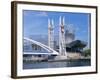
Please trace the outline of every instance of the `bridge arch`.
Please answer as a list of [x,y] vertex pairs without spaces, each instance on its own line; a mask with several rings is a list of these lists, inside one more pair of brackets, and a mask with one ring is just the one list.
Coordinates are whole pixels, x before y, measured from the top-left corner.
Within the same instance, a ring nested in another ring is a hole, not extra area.
[[[39,46],[48,51],[50,53],[44,53],[47,54],[52,54],[59,55],[59,53],[51,48],[39,42],[29,38],[25,37],[24,36],[24,40],[26,40],[30,42]],[[37,53],[40,54],[44,54],[42,53]],[[28,53],[23,53],[26,54]]]

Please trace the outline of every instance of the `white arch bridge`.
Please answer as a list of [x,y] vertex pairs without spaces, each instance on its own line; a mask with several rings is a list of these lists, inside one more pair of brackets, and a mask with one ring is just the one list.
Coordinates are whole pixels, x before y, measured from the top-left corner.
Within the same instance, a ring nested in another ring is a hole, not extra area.
[[38,52],[39,53],[33,52],[24,52],[24,54],[42,54],[55,55],[59,55],[59,53],[51,48],[39,42],[29,38],[25,37],[24,36],[24,40],[28,41],[39,46],[45,50],[49,52],[44,53]]

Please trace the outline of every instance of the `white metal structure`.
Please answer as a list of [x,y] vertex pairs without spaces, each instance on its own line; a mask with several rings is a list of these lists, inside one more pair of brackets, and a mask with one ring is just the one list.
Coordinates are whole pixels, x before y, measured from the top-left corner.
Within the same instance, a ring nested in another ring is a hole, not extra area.
[[66,55],[66,51],[65,40],[65,36],[64,23],[64,16],[63,18],[61,17],[60,16],[59,23],[59,51],[60,55],[64,55],[65,56]]
[[48,46],[53,49],[54,49],[54,23],[52,19],[50,22],[50,19],[48,19]]

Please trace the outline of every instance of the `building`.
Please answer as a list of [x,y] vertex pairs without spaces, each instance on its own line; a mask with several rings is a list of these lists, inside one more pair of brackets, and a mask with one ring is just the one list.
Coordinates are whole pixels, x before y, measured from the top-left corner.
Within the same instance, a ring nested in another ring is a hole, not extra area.
[[65,32],[65,43],[67,44],[75,40],[75,30],[72,28],[67,28]]

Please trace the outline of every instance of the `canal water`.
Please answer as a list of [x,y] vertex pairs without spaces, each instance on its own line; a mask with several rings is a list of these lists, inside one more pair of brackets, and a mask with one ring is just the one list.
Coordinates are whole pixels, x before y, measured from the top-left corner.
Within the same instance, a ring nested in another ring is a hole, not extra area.
[[91,66],[91,62],[90,59],[78,59],[80,60],[75,60],[61,61],[53,61],[55,62],[51,61],[50,63],[50,61],[36,62],[23,62],[23,69],[35,69],[48,68],[57,68],[70,67],[74,67],[87,66]]

